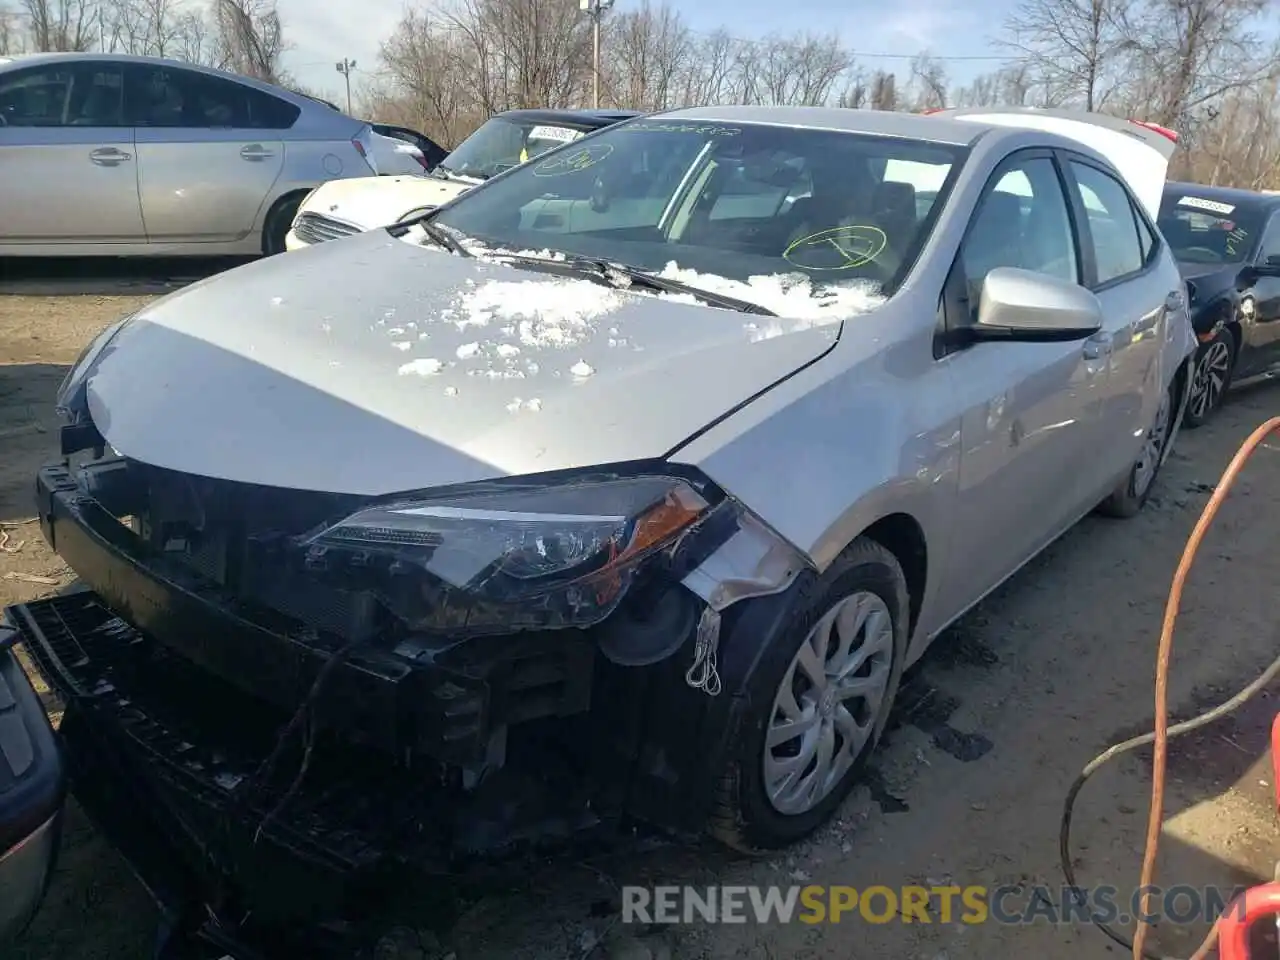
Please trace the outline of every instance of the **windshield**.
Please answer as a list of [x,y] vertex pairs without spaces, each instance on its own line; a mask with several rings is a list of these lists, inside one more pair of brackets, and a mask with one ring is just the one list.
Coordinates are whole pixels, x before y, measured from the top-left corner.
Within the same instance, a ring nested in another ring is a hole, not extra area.
[[1184,263],[1209,264],[1241,263],[1249,256],[1261,225],[1259,211],[1220,201],[1187,194],[1183,189],[1167,191],[1161,207],[1158,224],[1177,260]]
[[689,123],[648,118],[619,124],[556,151],[463,198],[434,219],[482,243],[511,250],[545,250],[614,261],[657,273],[675,261],[677,267],[745,282],[754,277],[799,273],[825,285],[852,280],[890,294],[914,262],[967,150],[963,148],[837,131],[714,122]]
[[447,173],[486,179],[545,153],[553,148],[581,137],[582,131],[565,126],[527,121],[515,121],[507,118],[493,117],[484,123],[447,156],[439,167]]

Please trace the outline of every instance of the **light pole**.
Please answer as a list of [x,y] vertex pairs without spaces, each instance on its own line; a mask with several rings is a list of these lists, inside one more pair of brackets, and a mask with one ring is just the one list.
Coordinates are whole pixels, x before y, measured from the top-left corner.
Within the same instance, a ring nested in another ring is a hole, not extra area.
[[588,13],[592,21],[593,35],[593,107],[598,108],[600,104],[600,29],[602,15],[612,7],[616,0],[580,0],[580,9]]
[[356,68],[356,61],[347,59],[346,57],[335,65],[338,72],[344,75],[346,91],[346,102],[348,115],[352,110],[350,72]]

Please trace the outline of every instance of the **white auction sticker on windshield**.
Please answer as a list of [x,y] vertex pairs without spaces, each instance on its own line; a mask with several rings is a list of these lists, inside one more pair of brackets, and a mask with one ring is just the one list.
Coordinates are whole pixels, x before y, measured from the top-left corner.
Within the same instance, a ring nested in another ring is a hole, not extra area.
[[534,126],[530,132],[529,140],[550,140],[560,142],[571,142],[582,136],[581,131],[557,126]]
[[1231,213],[1236,209],[1234,205],[1184,195],[1178,202],[1179,206],[1194,208],[1218,214],[1226,215]]

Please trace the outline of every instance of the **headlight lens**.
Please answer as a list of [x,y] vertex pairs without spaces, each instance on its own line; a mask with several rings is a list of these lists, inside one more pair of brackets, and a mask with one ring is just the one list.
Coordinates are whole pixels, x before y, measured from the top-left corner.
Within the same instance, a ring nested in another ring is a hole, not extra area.
[[124,326],[134,317],[132,313],[110,325],[87,345],[60,385],[56,396],[55,405],[56,410],[65,421],[71,424],[78,423],[86,412],[84,400],[84,381],[96,361],[105,349]]
[[363,570],[396,613],[418,629],[510,629],[591,625],[607,616],[622,598],[643,560],[676,544],[711,512],[715,495],[680,478],[643,476],[484,492],[370,506],[303,539],[310,568],[360,577]]

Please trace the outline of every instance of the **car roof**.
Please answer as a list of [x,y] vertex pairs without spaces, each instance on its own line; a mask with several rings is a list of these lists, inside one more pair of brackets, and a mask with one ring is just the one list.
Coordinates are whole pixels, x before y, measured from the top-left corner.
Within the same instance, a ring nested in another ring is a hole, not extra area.
[[1009,130],[978,122],[953,120],[922,115],[885,111],[831,107],[795,106],[744,106],[729,105],[683,108],[662,112],[657,116],[685,120],[748,123],[884,135],[962,146],[968,146],[985,134],[998,130]]
[[1242,206],[1266,210],[1280,207],[1280,195],[1272,195],[1244,189],[1218,186],[1209,186],[1187,182],[1170,181],[1166,184],[1165,195],[1175,194],[1197,197],[1202,199],[1227,203],[1238,207]]
[[494,115],[509,120],[521,120],[529,122],[565,125],[594,129],[614,124],[644,114],[640,111],[629,110],[528,108],[504,111]]

